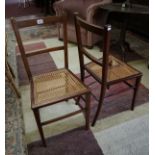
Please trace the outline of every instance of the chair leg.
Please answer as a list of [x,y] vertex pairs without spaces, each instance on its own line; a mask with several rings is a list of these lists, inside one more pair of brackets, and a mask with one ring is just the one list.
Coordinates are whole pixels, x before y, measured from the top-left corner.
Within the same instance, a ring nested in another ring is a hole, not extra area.
[[18,98],[21,98],[20,92],[19,92],[13,79],[12,78],[10,72],[9,74],[7,70],[6,73],[6,75],[8,79],[10,86],[12,87],[16,94]]
[[90,123],[90,98],[91,94],[89,93],[87,93],[86,96],[86,113],[85,117],[86,121],[86,130],[89,130],[90,128],[89,121]]
[[92,123],[92,127],[93,125],[94,127],[96,122],[102,107],[104,96],[105,96],[106,88],[101,88],[100,97],[99,102],[95,116]]
[[43,130],[41,124],[40,118],[39,109],[33,109],[34,114],[37,124],[38,128],[42,141],[43,145],[46,147],[47,146],[46,143],[44,136]]
[[78,105],[80,100],[80,96],[76,98],[78,99],[75,100],[75,105]]
[[15,78],[15,75],[13,70],[9,63],[7,63],[8,67],[9,70],[11,75],[12,75],[13,78]]
[[135,101],[137,94],[138,89],[140,84],[141,79],[141,75],[139,78],[138,76],[135,82],[135,84],[133,96],[131,107],[131,110],[134,110],[135,102]]

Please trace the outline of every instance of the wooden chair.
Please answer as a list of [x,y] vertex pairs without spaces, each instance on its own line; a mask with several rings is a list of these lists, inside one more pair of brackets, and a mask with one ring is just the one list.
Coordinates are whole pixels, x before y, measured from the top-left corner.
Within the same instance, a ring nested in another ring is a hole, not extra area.
[[[36,120],[43,145],[46,146],[46,144],[43,132],[42,126],[46,125],[65,118],[72,116],[81,112],[85,111],[86,125],[86,129],[90,129],[89,128],[90,98],[90,92],[88,88],[83,84],[81,82],[69,69],[68,66],[68,55],[67,44],[66,17],[64,16],[50,16],[46,17],[43,17],[39,19],[34,19],[23,21],[16,21],[16,20],[12,18],[11,21],[16,37],[21,54],[25,68],[27,72],[30,83],[31,89],[31,106]],[[38,50],[34,52],[27,52],[25,51],[21,37],[20,30],[23,28],[25,28],[33,26],[45,26],[50,24],[62,24],[64,28],[64,35],[65,39],[62,46],[57,46],[44,49]],[[64,68],[58,69],[54,71],[47,73],[42,74],[35,76],[33,76],[30,69],[28,60],[27,58],[34,56],[38,54],[50,52],[60,52],[63,50],[64,52]],[[60,117],[49,120],[42,122],[40,118],[40,111],[39,113],[40,108],[42,108],[59,103],[62,101],[67,101],[72,98],[77,98],[82,97],[86,102],[86,106],[82,109],[79,110]]]
[[[125,63],[119,60],[113,56],[109,54],[110,40],[110,36],[111,26],[106,24],[103,28],[101,27],[89,24],[85,21],[79,17],[78,13],[75,13],[75,22],[76,32],[80,62],[81,78],[83,82],[85,77],[86,79],[85,71],[92,76],[95,80],[101,84],[101,88],[100,95],[99,97],[97,110],[95,116],[93,120],[92,126],[94,126],[101,110],[107,87],[108,88],[110,88],[110,84],[111,85],[118,83],[123,82],[133,89],[134,91],[133,97],[132,99],[131,110],[134,110],[135,100],[138,88],[142,75],[142,73]],[[103,55],[101,59],[100,60],[95,57],[89,52],[87,50],[82,44],[81,29],[86,29],[86,30],[101,36],[103,36],[103,40],[102,42],[103,48],[101,49],[103,53]],[[86,64],[85,61],[84,57],[87,57],[90,61],[90,62]],[[133,85],[128,81],[132,79],[135,81]]]

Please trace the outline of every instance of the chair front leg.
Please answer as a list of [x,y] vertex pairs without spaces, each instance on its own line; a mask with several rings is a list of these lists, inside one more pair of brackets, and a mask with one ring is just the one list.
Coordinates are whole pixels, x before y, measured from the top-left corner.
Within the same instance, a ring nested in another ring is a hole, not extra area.
[[39,109],[33,109],[34,114],[37,124],[40,136],[42,140],[43,145],[46,147],[47,146],[46,143],[44,136],[43,130],[41,124],[40,116],[39,111]]
[[95,116],[92,123],[92,126],[94,126],[96,122],[102,107],[103,102],[106,91],[106,87],[102,86],[101,88],[100,97],[98,105],[97,110],[95,114]]

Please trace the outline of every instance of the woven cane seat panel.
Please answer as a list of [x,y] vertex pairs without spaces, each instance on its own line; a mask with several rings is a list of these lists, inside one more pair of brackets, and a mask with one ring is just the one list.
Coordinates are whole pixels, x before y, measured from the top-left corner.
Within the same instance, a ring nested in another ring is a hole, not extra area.
[[[113,64],[109,64],[108,67],[108,71],[107,82],[111,82],[117,80],[125,78],[139,74],[139,72],[130,66],[124,63],[116,58],[112,56],[109,56],[109,61],[113,61],[114,62]],[[98,65],[97,64],[92,62],[92,63],[87,64],[86,67],[101,79],[102,75],[102,67]]]
[[87,88],[73,76],[70,72],[65,69],[61,69],[63,70],[59,70],[45,74],[40,75],[33,78],[34,86],[34,102],[32,106],[33,108],[36,107],[48,104],[54,102],[58,101],[58,100],[73,96],[77,94],[81,94],[87,91]]

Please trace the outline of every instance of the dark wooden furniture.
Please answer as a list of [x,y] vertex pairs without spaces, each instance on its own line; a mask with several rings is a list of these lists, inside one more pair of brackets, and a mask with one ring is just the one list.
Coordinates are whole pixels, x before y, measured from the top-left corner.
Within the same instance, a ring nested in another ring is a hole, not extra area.
[[[137,35],[138,35],[148,41],[149,39],[149,15],[147,14],[135,14],[135,15],[128,19],[129,20],[128,25],[128,29],[133,32]],[[149,8],[149,0],[130,0],[130,2],[133,6],[134,4],[138,5],[141,5]],[[114,20],[116,21],[117,19],[118,21],[121,20],[121,17],[116,13],[111,16],[112,17],[111,20],[115,19]],[[123,3],[127,0],[113,0],[113,3]]]
[[[85,113],[86,123],[86,129],[89,129],[89,124],[90,102],[90,93],[88,88],[83,84],[81,82],[69,69],[68,66],[68,57],[67,44],[66,17],[62,16],[51,16],[47,17],[22,21],[16,21],[15,19],[11,19],[11,21],[16,37],[17,41],[21,54],[25,68],[27,72],[30,83],[31,89],[31,106],[36,120],[43,145],[46,146],[46,144],[43,132],[42,126],[49,124],[54,122],[74,115],[84,111],[86,114]],[[19,30],[23,29],[24,28],[36,26],[47,26],[50,24],[62,24],[64,28],[64,38],[65,38],[62,46],[57,46],[49,48],[39,50],[32,52],[26,52],[23,44],[21,35]],[[29,65],[28,58],[34,56],[38,54],[50,52],[59,52],[63,50],[64,52],[64,64],[65,64],[64,68],[58,69],[52,72],[42,74],[35,76],[32,75]],[[80,98],[80,97],[84,98],[85,95],[86,106],[82,109],[79,110],[60,117],[49,120],[42,122],[40,119],[40,114],[39,112],[40,108],[43,108],[47,106],[56,104],[61,102],[62,101],[67,101],[72,98]]]
[[[102,104],[103,106],[103,101],[105,96],[106,90],[108,87],[110,90],[110,85],[116,84],[122,82],[134,90],[133,98],[132,99],[131,110],[134,110],[135,100],[138,89],[142,75],[142,73],[132,67],[110,55],[109,56],[110,36],[111,26],[109,25],[105,25],[104,28],[97,26],[88,24],[88,23],[75,14],[75,21],[76,33],[78,45],[79,57],[80,60],[81,78],[83,82],[85,77],[86,78],[89,76],[85,76],[85,71],[87,71],[89,75],[93,77],[95,80],[101,84],[101,88],[100,95],[98,102],[98,106],[92,125],[94,126],[101,110]],[[100,60],[95,57],[82,45],[81,36],[81,29],[86,29],[86,30],[96,34],[102,36],[103,40],[102,42],[103,48],[102,47],[103,54],[102,58]],[[87,57],[90,61],[90,62],[86,64],[85,61],[84,57]],[[131,83],[130,84],[129,80],[133,80],[135,82]]]
[[44,4],[44,9],[45,15],[53,15],[54,13],[53,5],[56,0],[43,0]]
[[127,50],[131,51],[129,44],[125,41],[127,27],[130,22],[130,19],[136,15],[149,15],[149,8],[146,6],[134,4],[129,4],[129,6],[124,6],[124,3],[110,3],[112,4],[107,4],[100,7],[100,8],[104,10],[106,14],[105,17],[105,23],[106,23],[110,22],[108,21],[110,17],[109,17],[112,13],[115,14],[120,15],[121,20],[122,24],[121,28],[120,37],[118,42],[120,47],[123,54],[123,60],[125,60],[125,51]]
[[35,3],[37,7],[41,7],[44,14],[47,15],[53,15],[54,13],[53,5],[56,0],[35,0]]

